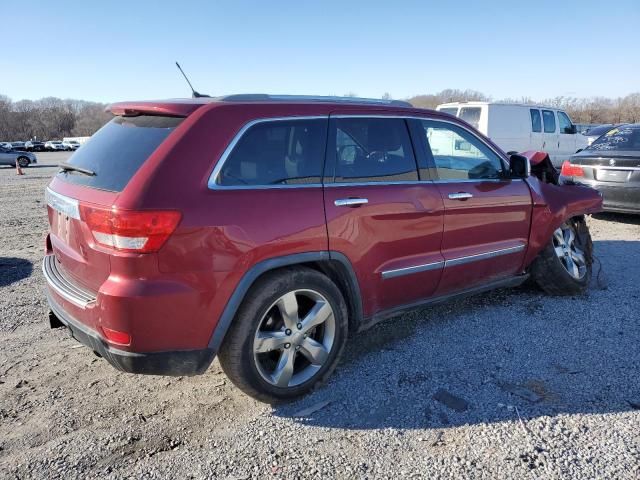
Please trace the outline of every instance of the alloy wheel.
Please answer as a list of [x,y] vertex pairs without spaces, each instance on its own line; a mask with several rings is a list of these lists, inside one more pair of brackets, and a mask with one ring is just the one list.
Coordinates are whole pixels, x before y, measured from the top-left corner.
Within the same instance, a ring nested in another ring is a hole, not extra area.
[[553,232],[553,244],[555,252],[561,263],[567,272],[576,280],[580,280],[587,274],[587,267],[585,253],[577,244],[574,226],[569,223],[565,223]]
[[260,376],[271,385],[282,388],[292,387],[302,384],[315,376],[327,361],[334,343],[336,332],[336,322],[333,310],[327,299],[317,291],[305,289],[289,291],[276,300],[267,310],[261,319],[254,337],[253,348],[255,363]]

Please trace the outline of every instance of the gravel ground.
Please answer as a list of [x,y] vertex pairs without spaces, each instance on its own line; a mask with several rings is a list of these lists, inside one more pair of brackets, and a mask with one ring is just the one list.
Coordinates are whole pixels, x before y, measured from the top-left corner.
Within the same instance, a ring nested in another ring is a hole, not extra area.
[[552,299],[529,287],[486,294],[463,301],[429,308],[392,319],[351,340],[339,369],[326,386],[294,404],[270,408],[243,395],[227,381],[216,361],[204,376],[179,378],[136,376],[120,373],[67,336],[64,331],[48,329],[40,268],[46,224],[43,190],[54,170],[53,165],[67,157],[64,153],[40,154],[40,167],[27,169],[25,177],[17,177],[11,168],[0,169],[0,478],[288,478],[640,478],[640,314],[640,218],[607,214],[588,219],[603,272],[584,297]]

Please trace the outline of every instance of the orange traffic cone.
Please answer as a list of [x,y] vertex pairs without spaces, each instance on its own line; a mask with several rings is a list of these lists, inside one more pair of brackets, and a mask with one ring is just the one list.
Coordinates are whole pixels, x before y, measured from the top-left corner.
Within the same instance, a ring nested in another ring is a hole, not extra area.
[[18,161],[16,160],[15,164],[16,166],[16,174],[19,175],[24,175],[24,173]]

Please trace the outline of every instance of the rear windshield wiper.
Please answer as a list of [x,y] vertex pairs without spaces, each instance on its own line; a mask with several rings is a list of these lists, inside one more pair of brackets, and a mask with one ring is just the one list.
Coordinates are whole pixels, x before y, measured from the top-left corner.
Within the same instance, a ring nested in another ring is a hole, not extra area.
[[64,171],[75,171],[90,176],[96,176],[96,172],[93,171],[88,169],[83,168],[64,162],[57,165]]

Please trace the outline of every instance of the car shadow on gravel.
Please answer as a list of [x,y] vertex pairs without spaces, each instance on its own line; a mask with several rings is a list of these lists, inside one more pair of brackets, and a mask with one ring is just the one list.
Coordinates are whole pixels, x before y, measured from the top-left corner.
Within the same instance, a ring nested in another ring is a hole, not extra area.
[[33,265],[31,261],[25,259],[12,257],[0,257],[0,287],[4,287],[28,277],[31,275],[33,269]]
[[603,212],[594,215],[594,219],[595,218],[599,220],[615,222],[633,225],[640,225],[640,214],[630,214],[607,212]]
[[615,413],[640,409],[640,383],[636,368],[640,361],[640,298],[638,269],[629,264],[629,259],[640,258],[640,241],[596,241],[595,246],[610,284],[605,288],[594,279],[587,293],[578,297],[549,297],[530,285],[511,290],[501,290],[452,303],[433,306],[386,321],[365,333],[351,339],[340,366],[327,385],[297,402],[273,407],[273,415],[320,427],[344,429],[437,429],[468,424],[526,420],[532,418],[565,414]]

